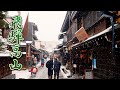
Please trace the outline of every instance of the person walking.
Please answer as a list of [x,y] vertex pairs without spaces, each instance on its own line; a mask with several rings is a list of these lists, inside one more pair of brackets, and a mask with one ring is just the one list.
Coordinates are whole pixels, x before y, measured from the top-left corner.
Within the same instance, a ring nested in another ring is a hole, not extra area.
[[73,74],[79,73],[79,68],[80,58],[78,54],[76,54],[73,60]]
[[36,65],[37,64],[37,60],[36,56],[33,60],[34,65]]
[[31,76],[32,77],[36,77],[36,75],[38,71],[38,70],[34,64],[33,63],[31,70],[30,68]]
[[61,64],[58,59],[59,58],[56,58],[53,60],[54,62],[53,61],[54,65],[54,79],[57,79],[55,78],[59,79],[59,75]]
[[50,58],[51,59],[46,62],[46,66],[48,69],[48,79],[52,79],[53,71],[53,56],[51,54]]
[[43,58],[41,60],[41,67],[44,67],[44,63],[45,59],[43,55]]
[[53,55],[53,58],[52,56],[48,62],[47,60],[46,66],[48,69],[48,78],[51,79],[52,79],[52,78],[54,72],[54,79],[57,79],[55,78],[59,79],[59,75],[61,64],[58,58],[58,56],[55,52]]

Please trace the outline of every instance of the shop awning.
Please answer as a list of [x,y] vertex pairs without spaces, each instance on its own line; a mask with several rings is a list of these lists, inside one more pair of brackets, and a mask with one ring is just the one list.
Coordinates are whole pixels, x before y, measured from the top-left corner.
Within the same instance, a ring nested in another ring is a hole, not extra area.
[[10,57],[10,52],[12,51],[7,50],[5,51],[0,51],[0,57]]

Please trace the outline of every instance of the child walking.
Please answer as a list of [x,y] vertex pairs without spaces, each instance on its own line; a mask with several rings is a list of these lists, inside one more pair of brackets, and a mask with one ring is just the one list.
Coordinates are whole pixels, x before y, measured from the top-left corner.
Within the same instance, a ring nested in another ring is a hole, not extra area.
[[38,70],[34,64],[30,70],[31,74],[31,77],[36,77],[36,75],[38,71]]

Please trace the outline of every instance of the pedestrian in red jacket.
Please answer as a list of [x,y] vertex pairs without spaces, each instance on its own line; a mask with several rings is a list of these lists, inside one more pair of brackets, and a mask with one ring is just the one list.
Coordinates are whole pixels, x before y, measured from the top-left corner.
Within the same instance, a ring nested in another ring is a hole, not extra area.
[[31,74],[31,77],[35,77],[38,71],[39,70],[35,67],[37,66],[33,66],[30,70]]

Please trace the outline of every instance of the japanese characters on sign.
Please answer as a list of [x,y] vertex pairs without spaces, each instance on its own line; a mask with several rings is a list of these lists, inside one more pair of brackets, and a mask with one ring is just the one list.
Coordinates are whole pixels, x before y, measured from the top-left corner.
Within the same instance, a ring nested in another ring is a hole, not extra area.
[[16,59],[13,59],[14,64],[13,62],[13,64],[9,64],[10,69],[13,70],[21,70],[22,68],[22,64],[18,63],[18,60],[17,59],[18,59],[22,56],[22,52],[20,50],[19,52],[20,42],[24,40],[24,38],[22,36],[22,17],[20,16],[14,16],[13,18],[12,16],[12,21],[9,25],[10,31],[8,37],[8,42],[12,43],[12,45],[13,43],[12,48],[13,53],[12,51],[10,55],[11,55],[11,58],[14,58],[15,56]]

